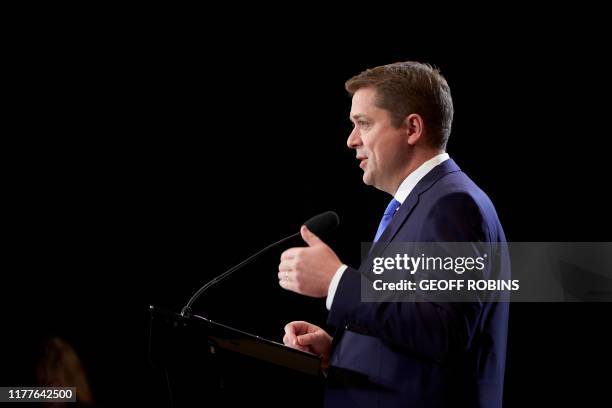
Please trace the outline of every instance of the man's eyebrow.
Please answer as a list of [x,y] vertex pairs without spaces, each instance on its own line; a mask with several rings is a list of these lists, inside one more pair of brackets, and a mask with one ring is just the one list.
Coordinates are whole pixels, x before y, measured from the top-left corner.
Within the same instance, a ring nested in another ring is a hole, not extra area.
[[367,119],[367,117],[365,115],[361,114],[356,114],[351,116],[350,115],[350,119],[354,120],[363,119]]

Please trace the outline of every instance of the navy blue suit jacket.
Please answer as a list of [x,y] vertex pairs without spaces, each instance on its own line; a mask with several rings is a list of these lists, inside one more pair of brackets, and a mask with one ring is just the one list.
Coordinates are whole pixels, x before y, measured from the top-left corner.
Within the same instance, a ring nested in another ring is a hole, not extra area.
[[325,405],[331,407],[501,407],[507,338],[508,303],[480,299],[476,302],[437,303],[433,302],[361,302],[361,274],[371,273],[372,254],[384,254],[389,242],[477,242],[495,246],[496,260],[485,272],[484,279],[510,279],[510,265],[504,233],[493,205],[484,192],[460,170],[453,160],[449,159],[434,168],[418,183],[394,216],[391,222],[359,270],[347,268],[338,285],[327,322],[337,329],[332,346]]

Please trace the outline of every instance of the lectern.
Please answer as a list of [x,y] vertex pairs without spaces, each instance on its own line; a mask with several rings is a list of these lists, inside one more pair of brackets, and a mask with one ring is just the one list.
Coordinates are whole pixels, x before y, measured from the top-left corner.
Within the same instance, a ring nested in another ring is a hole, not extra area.
[[168,389],[168,406],[217,406],[247,402],[256,406],[275,406],[279,404],[293,406],[320,406],[322,394],[321,360],[319,356],[290,348],[280,343],[259,337],[197,315],[184,316],[150,305],[149,357],[152,364],[163,376]]

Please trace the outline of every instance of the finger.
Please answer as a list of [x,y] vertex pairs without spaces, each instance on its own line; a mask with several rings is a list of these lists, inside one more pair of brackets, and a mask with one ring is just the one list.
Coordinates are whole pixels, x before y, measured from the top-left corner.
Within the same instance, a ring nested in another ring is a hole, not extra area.
[[313,325],[305,321],[292,321],[285,326],[285,332],[287,333],[291,333],[295,335],[305,334],[308,333],[309,327]]
[[298,344],[297,344],[293,346],[292,347],[301,351],[307,352],[311,352],[310,351],[309,347],[305,346],[302,346]]
[[295,247],[293,248],[288,249],[281,254],[281,258],[280,259],[281,261],[288,260],[295,258],[296,254],[304,248],[299,247]]
[[307,346],[303,346],[296,343],[295,344],[289,343],[285,343],[285,345],[294,349],[296,349],[307,352],[310,352],[310,348]]
[[294,281],[295,279],[294,274],[296,273],[285,271],[279,271],[277,275],[280,282],[281,281]]
[[297,343],[300,345],[305,346],[313,344],[316,340],[318,336],[314,333],[308,333],[301,335],[297,336]]
[[291,291],[296,292],[296,286],[294,281],[288,281],[284,279],[280,279],[279,282],[279,287],[280,285],[283,289]]
[[284,260],[280,262],[279,267],[279,271],[291,271],[292,269],[293,261],[291,260]]
[[298,342],[296,334],[302,332],[299,330],[307,330],[308,323],[300,321],[295,322],[291,322],[285,326],[285,334],[283,338],[283,343],[288,346],[304,351],[309,351],[309,347],[303,345]]
[[285,330],[286,332],[283,338],[283,342],[285,345],[292,346],[295,344],[297,344],[296,335],[290,331],[287,331],[287,327],[286,325]]
[[301,345],[296,341],[292,340],[288,333],[283,338],[283,344],[290,347],[301,350],[302,351],[309,351],[309,347]]
[[317,244],[322,244],[323,242],[320,238],[310,231],[306,226],[302,226],[300,230],[301,235],[303,240],[310,246],[319,245]]

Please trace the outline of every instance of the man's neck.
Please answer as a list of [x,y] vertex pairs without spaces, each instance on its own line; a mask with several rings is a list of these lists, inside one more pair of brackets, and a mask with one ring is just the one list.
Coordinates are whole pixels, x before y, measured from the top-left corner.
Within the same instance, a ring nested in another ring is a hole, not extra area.
[[395,196],[398,189],[402,182],[412,173],[420,167],[426,162],[439,155],[446,152],[443,150],[427,150],[429,151],[424,151],[420,154],[413,156],[413,159],[409,161],[403,171],[399,174],[392,192],[388,192],[392,195]]

